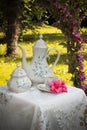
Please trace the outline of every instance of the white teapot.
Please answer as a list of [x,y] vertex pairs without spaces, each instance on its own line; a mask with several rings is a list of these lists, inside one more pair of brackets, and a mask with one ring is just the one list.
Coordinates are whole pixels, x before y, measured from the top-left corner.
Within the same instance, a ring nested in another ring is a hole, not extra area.
[[[53,77],[54,77],[54,75],[52,71],[52,70],[55,66],[57,63],[59,59],[60,55],[57,49],[53,48],[49,50],[48,49],[45,42],[42,38],[44,36],[40,35],[40,39],[36,41],[36,42],[33,48],[33,56],[32,60],[30,64],[27,63],[26,56],[25,52],[22,46],[19,45],[20,49],[21,47],[22,53],[22,66],[25,71],[26,72],[28,77],[29,77],[30,80],[31,78],[32,83],[36,84],[43,83],[44,83],[45,78],[50,76]],[[47,62],[47,57],[48,57],[50,52],[53,51],[54,49],[57,53],[57,57],[52,67],[50,68]]]
[[30,88],[32,84],[31,80],[28,78],[26,72],[25,73],[24,69],[20,68],[20,65],[17,65],[17,68],[12,72],[10,80],[7,82],[8,89],[13,92],[20,93],[20,92],[24,92],[30,89]]

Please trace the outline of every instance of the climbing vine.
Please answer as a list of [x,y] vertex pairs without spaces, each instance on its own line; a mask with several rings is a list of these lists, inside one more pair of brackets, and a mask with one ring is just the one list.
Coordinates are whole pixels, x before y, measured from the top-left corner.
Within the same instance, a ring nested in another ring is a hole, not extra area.
[[[66,60],[68,65],[68,69],[69,71],[72,75],[72,80],[75,86],[82,89],[86,92],[87,90],[86,75],[84,71],[84,57],[83,53],[85,46],[86,40],[82,37],[80,28],[81,22],[83,18],[85,15],[85,10],[87,7],[84,6],[87,5],[87,4],[85,0],[81,1],[82,0],[51,0],[47,0],[47,4],[46,2],[45,4],[50,12],[52,16],[53,16],[56,21],[54,24],[56,27],[60,28],[66,37],[67,41],[65,45],[66,45],[67,51],[67,60]],[[85,8],[82,8],[83,7]]]

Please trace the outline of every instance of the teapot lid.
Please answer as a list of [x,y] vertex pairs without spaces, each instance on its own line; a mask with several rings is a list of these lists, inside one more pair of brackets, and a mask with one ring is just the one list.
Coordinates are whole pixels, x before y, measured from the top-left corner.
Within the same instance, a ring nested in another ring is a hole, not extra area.
[[19,63],[18,65],[17,63],[17,67],[12,73],[12,77],[22,77],[26,76],[26,75],[25,71],[21,68],[20,67]]
[[40,39],[36,41],[35,45],[34,46],[34,47],[39,48],[47,48],[45,41],[42,39],[43,37],[42,33],[39,37],[40,37]]

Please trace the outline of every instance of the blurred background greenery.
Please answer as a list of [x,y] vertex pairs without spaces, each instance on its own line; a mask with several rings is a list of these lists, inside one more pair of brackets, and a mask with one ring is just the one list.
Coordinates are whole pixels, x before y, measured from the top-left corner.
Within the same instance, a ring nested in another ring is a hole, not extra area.
[[[66,63],[67,56],[67,52],[64,42],[65,44],[66,40],[64,36],[60,30],[54,27],[46,25],[42,25],[44,26],[40,26],[36,27],[35,32],[34,34],[32,31],[33,30],[27,30],[27,32],[24,31],[23,34],[21,41],[17,44],[21,44],[24,48],[25,50],[28,63],[30,63],[31,60],[33,55],[33,47],[36,41],[37,40],[39,39],[39,35],[42,34],[45,41],[48,47],[48,49],[53,48],[57,48],[60,53],[60,58],[57,64],[53,70],[54,74],[65,81],[68,85],[72,85],[73,87],[73,82],[71,80],[71,76],[73,76],[69,73],[68,72],[68,65]],[[18,48],[19,55],[15,57],[16,56],[6,57],[4,56],[6,52],[6,44],[0,44],[0,86],[6,85],[10,77],[12,72],[16,69],[16,65],[19,64],[21,65],[22,57],[21,50]],[[51,67],[56,58],[56,54],[53,52],[54,53],[50,54],[50,59],[48,61],[49,66]],[[87,48],[86,46],[84,53],[85,58],[84,65],[85,63],[85,67],[84,69],[87,74]],[[84,27],[82,30],[83,30],[85,35],[87,34],[86,31],[87,31]],[[3,36],[3,33],[0,33],[0,36]]]

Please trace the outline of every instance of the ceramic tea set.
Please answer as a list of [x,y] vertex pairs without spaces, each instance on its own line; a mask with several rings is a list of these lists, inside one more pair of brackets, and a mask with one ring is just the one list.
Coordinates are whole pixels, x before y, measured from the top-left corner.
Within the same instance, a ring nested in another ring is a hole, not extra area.
[[32,82],[31,81],[27,76],[26,72],[21,68],[20,69],[20,65],[18,64],[16,69],[15,69],[11,75],[11,79],[9,80],[7,84],[10,91],[17,92],[17,93],[22,92],[29,90],[30,86],[31,88]]
[[[10,91],[17,92],[22,92],[26,91],[30,89],[30,87],[40,85],[38,84],[43,84],[45,83],[45,79],[47,79],[47,77],[51,77],[51,78],[53,77],[54,79],[55,76],[52,71],[55,66],[57,63],[60,57],[59,51],[55,48],[52,48],[48,50],[48,47],[47,47],[42,35],[40,35],[40,39],[36,41],[35,45],[33,47],[33,57],[29,65],[27,62],[26,57],[26,56],[24,48],[20,45],[19,46],[20,50],[21,48],[22,54],[22,68],[20,68],[19,64],[16,69],[13,72],[10,79],[7,84]],[[51,68],[49,66],[47,62],[47,57],[49,57],[51,51],[54,51],[52,50],[56,51],[57,55],[57,57],[54,63]]]

